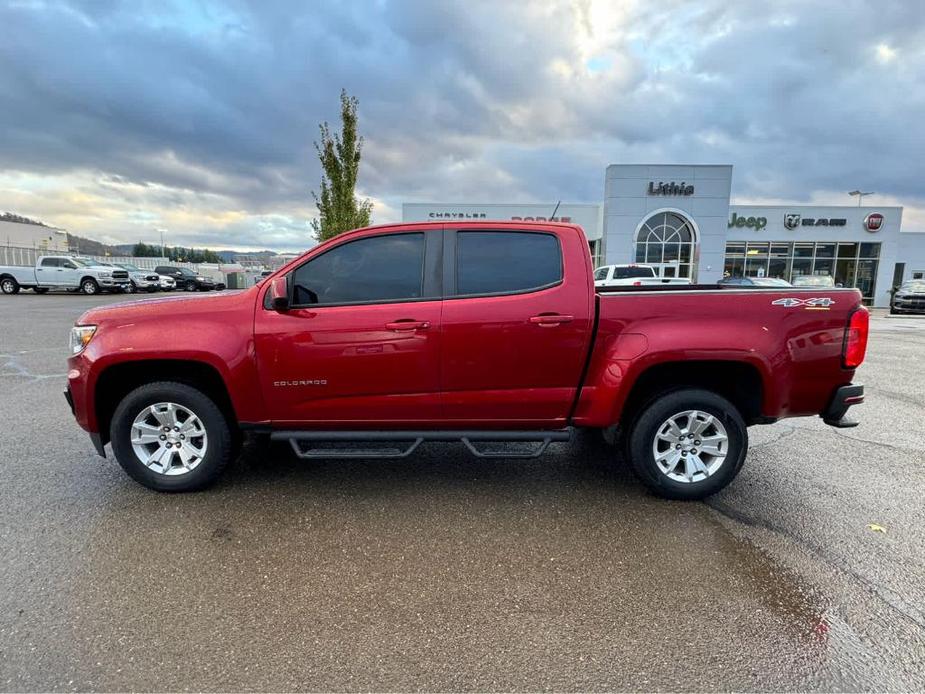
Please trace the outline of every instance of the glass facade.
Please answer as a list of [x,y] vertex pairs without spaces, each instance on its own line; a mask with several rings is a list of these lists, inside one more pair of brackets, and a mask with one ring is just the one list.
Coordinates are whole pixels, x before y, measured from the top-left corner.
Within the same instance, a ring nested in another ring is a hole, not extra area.
[[790,281],[797,275],[828,275],[833,277],[836,284],[861,289],[865,304],[871,304],[876,290],[875,283],[881,243],[832,242],[758,242],[730,241],[726,244],[724,277],[775,277]]
[[694,232],[688,221],[679,215],[671,212],[660,212],[647,219],[638,232],[635,245],[635,259],[637,263],[643,263],[655,267],[658,274],[663,277],[679,277],[692,278],[694,251]]

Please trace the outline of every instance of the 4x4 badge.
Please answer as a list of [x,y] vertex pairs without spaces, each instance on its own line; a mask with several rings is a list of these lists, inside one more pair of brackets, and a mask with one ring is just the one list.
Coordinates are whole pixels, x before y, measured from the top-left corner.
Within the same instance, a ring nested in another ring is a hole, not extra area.
[[817,297],[805,299],[790,297],[775,300],[770,303],[776,305],[787,307],[796,307],[800,306],[817,307],[828,307],[834,305],[835,301],[828,297]]

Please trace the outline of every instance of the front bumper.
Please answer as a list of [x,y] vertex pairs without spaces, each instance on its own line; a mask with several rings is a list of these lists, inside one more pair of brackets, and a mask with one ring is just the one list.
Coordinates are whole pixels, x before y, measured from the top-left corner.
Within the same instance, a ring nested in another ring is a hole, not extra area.
[[895,312],[925,313],[925,296],[914,296],[916,297],[894,298],[891,306]]
[[864,387],[860,384],[849,384],[837,388],[826,409],[821,415],[825,423],[833,427],[844,428],[855,427],[860,423],[846,418],[846,413],[851,406],[863,403],[864,399]]
[[[105,447],[103,443],[101,434],[97,432],[87,432],[95,449],[100,456],[106,458]],[[73,415],[77,418],[74,401],[70,386],[68,386],[64,391],[64,396],[68,404]]]

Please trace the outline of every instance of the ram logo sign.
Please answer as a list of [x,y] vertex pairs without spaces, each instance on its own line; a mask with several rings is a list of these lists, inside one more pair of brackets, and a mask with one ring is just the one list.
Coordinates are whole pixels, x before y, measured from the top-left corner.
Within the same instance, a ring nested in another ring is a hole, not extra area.
[[834,300],[828,297],[817,297],[805,299],[790,297],[776,299],[770,303],[773,305],[783,306],[789,308],[802,306],[812,308],[827,308],[835,304]]

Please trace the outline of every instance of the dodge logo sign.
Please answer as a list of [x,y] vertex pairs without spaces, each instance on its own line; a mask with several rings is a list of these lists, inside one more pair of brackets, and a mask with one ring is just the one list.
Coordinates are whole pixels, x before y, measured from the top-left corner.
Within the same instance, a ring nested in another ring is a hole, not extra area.
[[876,232],[880,230],[884,220],[884,216],[879,213],[871,213],[864,218],[864,228],[869,232]]
[[801,214],[795,214],[785,213],[784,218],[784,224],[785,228],[790,229],[795,229],[800,226],[801,218]]

